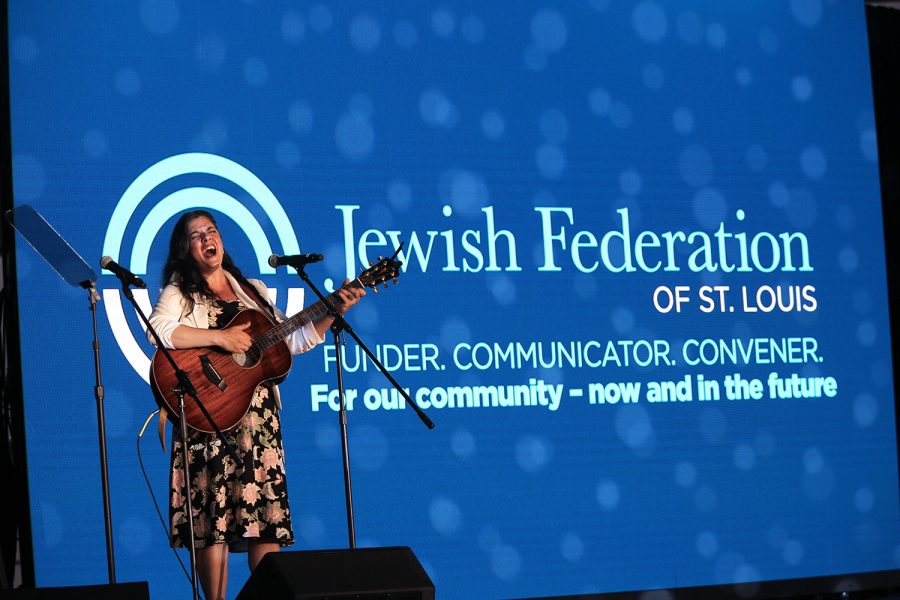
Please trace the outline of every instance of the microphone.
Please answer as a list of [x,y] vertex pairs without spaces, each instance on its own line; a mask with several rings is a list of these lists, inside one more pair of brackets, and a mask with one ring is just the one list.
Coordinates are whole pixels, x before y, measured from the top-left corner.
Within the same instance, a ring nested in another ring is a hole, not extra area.
[[145,290],[147,287],[146,283],[139,277],[127,269],[113,261],[110,256],[105,256],[101,259],[100,264],[101,268],[112,272],[126,285],[132,285]]
[[308,264],[322,261],[324,257],[320,254],[303,254],[283,256],[273,255],[269,256],[268,263],[269,265],[274,268],[281,266],[290,266],[296,269]]

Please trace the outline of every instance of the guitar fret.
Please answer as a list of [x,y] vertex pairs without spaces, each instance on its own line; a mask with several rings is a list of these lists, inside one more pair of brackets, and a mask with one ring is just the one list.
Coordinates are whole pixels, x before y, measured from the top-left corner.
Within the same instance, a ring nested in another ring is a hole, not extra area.
[[[308,323],[321,319],[327,315],[328,311],[323,302],[319,299],[318,301],[282,322],[274,326],[266,332],[256,337],[252,342],[259,352],[263,352]],[[333,304],[338,298],[336,291],[326,298]],[[347,286],[362,287],[356,279]]]

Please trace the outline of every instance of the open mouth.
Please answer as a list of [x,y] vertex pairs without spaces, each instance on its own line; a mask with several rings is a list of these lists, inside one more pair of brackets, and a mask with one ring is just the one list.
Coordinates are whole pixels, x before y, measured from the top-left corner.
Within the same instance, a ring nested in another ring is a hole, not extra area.
[[214,257],[217,252],[217,247],[213,245],[211,245],[206,247],[203,251],[204,255],[208,257]]

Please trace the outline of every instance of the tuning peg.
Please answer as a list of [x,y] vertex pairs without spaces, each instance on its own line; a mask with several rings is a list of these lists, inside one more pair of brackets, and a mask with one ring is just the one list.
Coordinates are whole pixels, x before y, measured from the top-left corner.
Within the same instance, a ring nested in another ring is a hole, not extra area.
[[376,286],[372,288],[375,294],[377,294],[379,291],[378,287]]
[[373,262],[371,261],[369,261],[368,264],[370,267],[374,266]]
[[398,283],[398,279],[397,277],[393,277],[392,280],[392,282],[396,285]]

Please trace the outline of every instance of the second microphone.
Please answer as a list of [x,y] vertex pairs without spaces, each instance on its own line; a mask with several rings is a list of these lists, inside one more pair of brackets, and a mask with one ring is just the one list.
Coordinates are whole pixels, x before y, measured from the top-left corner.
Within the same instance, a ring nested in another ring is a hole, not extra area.
[[271,255],[268,260],[268,264],[274,268],[281,266],[288,266],[296,268],[309,264],[322,261],[324,258],[322,254],[302,254],[282,256],[275,255]]

